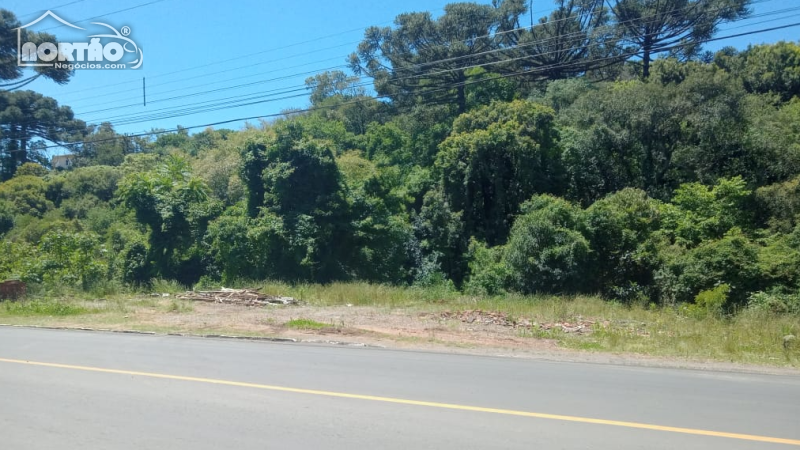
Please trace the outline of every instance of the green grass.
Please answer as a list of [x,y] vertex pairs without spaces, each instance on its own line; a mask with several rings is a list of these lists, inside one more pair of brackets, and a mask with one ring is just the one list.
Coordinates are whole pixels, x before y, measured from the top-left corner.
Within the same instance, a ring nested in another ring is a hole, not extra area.
[[34,316],[49,316],[58,317],[79,315],[92,313],[96,311],[85,307],[62,301],[50,300],[34,300],[30,301],[8,302],[2,302],[2,314],[9,316],[21,316],[25,317]]
[[394,308],[420,306],[454,301],[462,296],[457,292],[441,287],[422,288],[418,287],[403,287],[361,282],[339,282],[327,284],[309,284],[303,283],[293,284],[271,281],[237,280],[224,285],[229,288],[259,288],[262,293],[293,297],[313,306],[342,306],[346,305],[387,307]]
[[305,330],[315,330],[328,328],[332,325],[319,322],[313,320],[300,318],[301,319],[294,319],[287,322],[284,325],[289,328]]
[[170,313],[176,313],[181,314],[190,313],[194,311],[194,307],[190,301],[174,299],[166,306],[166,311]]

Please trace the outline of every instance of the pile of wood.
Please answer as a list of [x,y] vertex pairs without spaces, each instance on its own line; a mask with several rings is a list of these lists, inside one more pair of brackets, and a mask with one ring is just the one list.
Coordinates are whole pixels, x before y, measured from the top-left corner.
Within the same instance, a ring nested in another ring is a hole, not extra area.
[[187,300],[214,303],[233,304],[247,306],[295,305],[299,303],[296,299],[289,297],[272,296],[263,294],[253,289],[229,289],[224,287],[219,290],[211,291],[188,291],[184,294],[176,296],[177,298]]

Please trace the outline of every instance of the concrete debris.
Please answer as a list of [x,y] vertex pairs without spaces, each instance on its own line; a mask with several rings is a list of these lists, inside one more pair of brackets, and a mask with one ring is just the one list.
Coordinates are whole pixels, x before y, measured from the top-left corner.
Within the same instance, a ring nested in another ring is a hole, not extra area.
[[462,311],[444,311],[438,314],[424,314],[428,318],[432,318],[440,320],[457,320],[469,324],[474,324],[495,325],[507,327],[529,329],[537,328],[541,330],[548,330],[557,329],[567,333],[591,333],[596,321],[588,320],[579,320],[575,322],[564,322],[544,323],[540,324],[525,318],[514,318],[506,313],[478,310],[466,310]]
[[176,296],[180,299],[213,303],[234,304],[246,306],[264,306],[287,305],[295,305],[300,304],[298,300],[291,297],[287,297],[267,295],[261,293],[253,289],[235,289],[221,288],[220,290],[212,291],[188,291],[184,294]]

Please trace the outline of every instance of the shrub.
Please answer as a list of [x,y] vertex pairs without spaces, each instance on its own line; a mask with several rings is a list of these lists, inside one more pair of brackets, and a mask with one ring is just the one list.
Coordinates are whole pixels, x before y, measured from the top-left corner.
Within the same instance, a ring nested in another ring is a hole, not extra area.
[[550,293],[579,291],[586,281],[589,244],[585,237],[578,231],[581,220],[581,210],[565,200],[545,195],[535,197],[522,206],[524,214],[517,219],[512,228],[506,249],[504,260],[511,272],[512,283],[520,291],[524,293],[545,292]]
[[469,267],[470,273],[469,278],[464,287],[465,292],[472,295],[498,295],[506,293],[506,289],[510,283],[510,272],[503,258],[505,248],[501,246],[489,248],[482,243],[474,239],[470,242],[469,251]]
[[740,230],[735,229],[720,240],[705,242],[698,247],[687,251],[676,250],[666,256],[667,262],[656,274],[656,281],[662,297],[668,303],[681,302],[690,303],[701,291],[711,289],[722,284],[730,285],[727,308],[745,304],[750,293],[756,290],[761,282],[760,273],[758,266],[758,247],[743,235]]
[[761,291],[753,293],[749,298],[748,308],[755,310],[766,311],[775,314],[783,314],[800,315],[800,293],[796,292],[792,293],[782,293],[774,290],[769,292],[765,292]]
[[644,191],[628,188],[613,194],[596,202],[586,210],[586,233],[591,241],[593,282],[595,288],[605,295],[627,302],[649,297],[648,288],[652,285],[654,272],[658,267],[659,259],[656,243],[651,236],[660,227],[660,202],[650,198]]
[[728,295],[732,288],[726,284],[722,284],[712,289],[704,290],[697,294],[693,305],[689,305],[688,310],[692,316],[701,318],[709,315],[715,317],[721,317],[724,305],[728,302]]

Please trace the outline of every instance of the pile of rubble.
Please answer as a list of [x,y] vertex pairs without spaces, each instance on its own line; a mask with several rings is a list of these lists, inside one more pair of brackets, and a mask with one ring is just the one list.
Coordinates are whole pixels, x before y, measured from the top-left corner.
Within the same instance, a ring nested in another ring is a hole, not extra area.
[[457,320],[469,324],[497,325],[506,327],[530,329],[535,328],[546,331],[556,329],[566,333],[591,333],[596,321],[588,320],[578,320],[574,322],[569,322],[537,323],[525,318],[514,318],[503,312],[495,312],[479,310],[466,310],[462,311],[444,311],[435,315],[428,315],[429,318],[434,318],[440,320]]
[[259,292],[253,289],[229,289],[224,287],[219,290],[211,291],[188,291],[182,295],[178,295],[177,298],[186,300],[228,304],[232,304],[248,306],[298,305],[299,301],[291,297],[285,297],[266,295]]
[[500,312],[492,312],[480,310],[465,310],[463,311],[444,311],[438,315],[438,319],[453,320],[458,320],[465,323],[470,324],[476,323],[481,324],[506,326],[507,327],[530,326],[530,323],[525,324],[524,320],[519,323],[507,314]]

